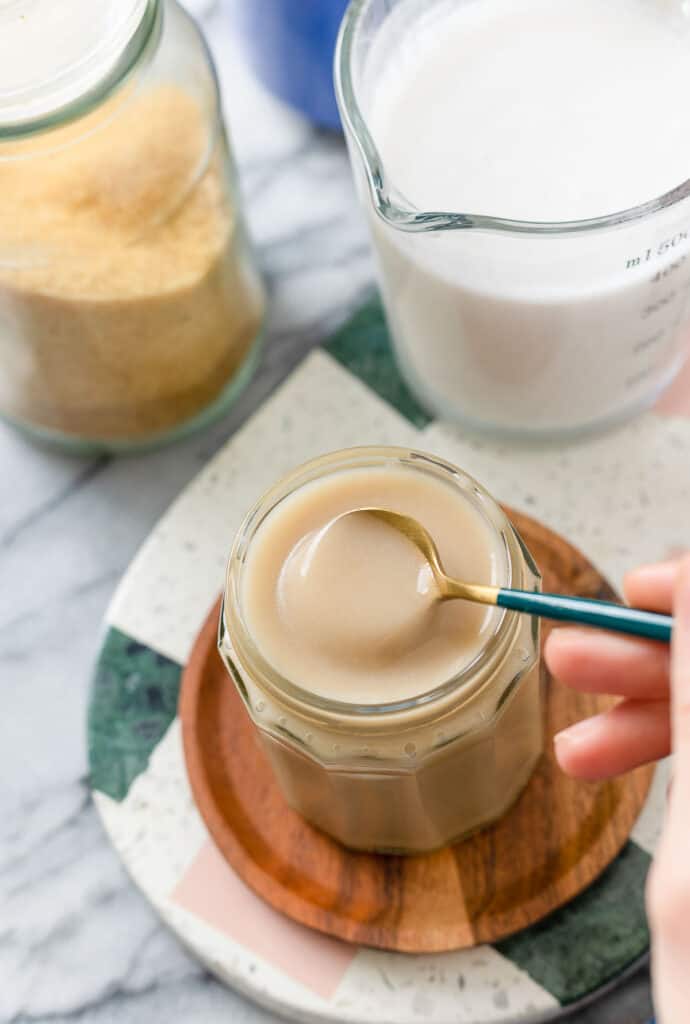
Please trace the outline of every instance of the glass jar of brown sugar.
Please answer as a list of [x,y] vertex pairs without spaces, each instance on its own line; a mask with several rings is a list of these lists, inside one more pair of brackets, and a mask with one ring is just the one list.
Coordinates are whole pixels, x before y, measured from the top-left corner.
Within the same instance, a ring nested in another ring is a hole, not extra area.
[[71,0],[66,4],[18,1],[0,8],[0,416],[40,439],[76,449],[120,451],[154,444],[184,435],[225,410],[248,378],[256,358],[266,299],[246,235],[211,57],[194,22],[174,0]]

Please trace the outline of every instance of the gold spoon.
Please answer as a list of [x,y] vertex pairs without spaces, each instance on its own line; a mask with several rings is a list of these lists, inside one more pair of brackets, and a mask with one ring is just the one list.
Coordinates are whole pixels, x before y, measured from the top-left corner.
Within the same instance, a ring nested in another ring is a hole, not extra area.
[[400,533],[418,548],[431,568],[438,590],[439,601],[462,599],[481,604],[497,606],[546,618],[573,622],[644,637],[667,643],[671,640],[673,624],[672,617],[606,602],[555,594],[545,594],[462,582],[449,576],[443,568],[436,545],[427,530],[414,518],[385,509],[372,507],[357,509],[340,517],[360,516],[375,517]]

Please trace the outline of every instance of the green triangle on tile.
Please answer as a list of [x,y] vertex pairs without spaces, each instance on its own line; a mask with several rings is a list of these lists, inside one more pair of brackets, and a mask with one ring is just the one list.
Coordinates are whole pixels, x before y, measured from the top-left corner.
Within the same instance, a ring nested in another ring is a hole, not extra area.
[[358,311],[334,336],[325,346],[327,352],[416,426],[420,428],[428,424],[432,419],[415,399],[399,372],[395,359],[383,307],[379,298],[375,297]]
[[495,944],[496,950],[524,970],[564,1005],[582,998],[614,978],[649,949],[649,936],[644,903],[645,880],[651,861],[650,856],[633,842],[628,842],[619,856],[593,885],[565,906],[519,934]]
[[88,717],[88,739],[91,787],[120,802],[125,798],[134,779],[145,770],[150,756],[176,716],[182,669],[180,665],[134,640],[117,629],[111,628],[108,632],[95,668]]

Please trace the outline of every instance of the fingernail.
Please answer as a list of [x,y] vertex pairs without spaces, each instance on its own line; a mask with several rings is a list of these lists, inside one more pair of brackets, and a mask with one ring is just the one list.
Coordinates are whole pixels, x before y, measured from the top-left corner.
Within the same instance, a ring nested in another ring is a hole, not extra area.
[[589,740],[600,731],[600,723],[597,717],[586,719],[566,729],[555,735],[554,740],[555,746],[559,749],[571,748]]

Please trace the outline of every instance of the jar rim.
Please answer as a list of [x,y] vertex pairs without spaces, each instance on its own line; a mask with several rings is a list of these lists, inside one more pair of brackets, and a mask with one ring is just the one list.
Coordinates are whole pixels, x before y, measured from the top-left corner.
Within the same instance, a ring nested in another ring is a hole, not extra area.
[[[75,50],[72,61],[59,64],[46,76],[44,69],[36,81],[0,84],[0,142],[31,137],[61,126],[84,116],[99,106],[126,82],[159,40],[162,27],[163,13],[162,0],[131,0],[128,10],[109,23],[100,36],[90,39],[90,46],[79,52]],[[6,12],[6,18],[21,19],[21,1]],[[71,25],[74,35],[78,35],[78,19],[75,14],[75,25]]]
[[505,557],[503,586],[514,586],[523,549],[507,516],[486,489],[460,468],[439,457],[410,448],[378,446],[351,448],[323,455],[300,466],[282,479],[261,497],[245,517],[236,535],[228,562],[219,626],[219,646],[222,650],[227,639],[244,670],[276,700],[303,713],[310,711],[315,717],[341,720],[347,718],[381,720],[425,708],[437,715],[439,703],[465,701],[483,687],[492,666],[505,654],[518,630],[519,616],[503,609],[497,610],[496,621],[479,653],[458,673],[426,692],[404,700],[381,704],[358,704],[326,698],[303,688],[277,671],[262,654],[252,636],[242,612],[242,571],[250,544],[265,518],[284,500],[302,487],[333,473],[360,468],[373,468],[394,462],[416,470],[429,472],[449,483],[455,483],[464,498],[470,500],[495,530]]

